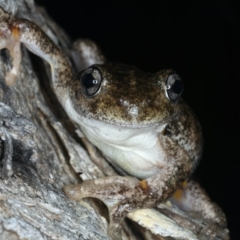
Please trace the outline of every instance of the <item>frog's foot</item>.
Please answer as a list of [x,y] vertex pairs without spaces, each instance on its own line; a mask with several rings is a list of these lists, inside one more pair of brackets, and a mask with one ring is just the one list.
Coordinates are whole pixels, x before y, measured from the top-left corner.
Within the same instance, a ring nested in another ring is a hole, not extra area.
[[8,22],[2,22],[0,26],[0,49],[6,48],[8,49],[13,60],[12,61],[12,69],[7,73],[6,78],[6,84],[8,85],[12,85],[15,83],[19,70],[21,59],[20,38],[19,30],[12,21],[9,20]]
[[177,190],[171,198],[170,201],[176,205],[181,209],[186,212],[190,214],[192,213],[196,213],[200,214],[203,218],[204,219],[209,222],[212,222],[211,227],[209,231],[213,232],[213,230],[218,228],[217,225],[221,228],[225,228],[227,224],[225,215],[218,205],[211,201],[207,194],[204,190],[205,189],[201,188],[199,184],[191,180],[192,181],[186,182],[185,181],[181,189]]
[[70,199],[75,200],[79,200],[83,198],[90,197],[97,198],[104,202],[108,209],[109,213],[109,219],[110,221],[108,231],[109,235],[115,239],[121,239],[121,223],[124,218],[128,213],[134,209],[142,207],[145,199],[147,195],[144,188],[144,185],[135,178],[129,177],[112,176],[93,180],[89,180],[85,181],[81,184],[77,185],[72,185],[64,186],[64,190],[66,194]]

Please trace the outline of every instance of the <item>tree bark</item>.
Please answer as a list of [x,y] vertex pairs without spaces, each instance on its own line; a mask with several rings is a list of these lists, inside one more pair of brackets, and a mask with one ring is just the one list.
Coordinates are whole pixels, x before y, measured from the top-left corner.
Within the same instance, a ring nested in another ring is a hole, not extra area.
[[[71,201],[63,194],[62,187],[66,184],[81,182],[79,175],[75,173],[70,163],[74,165],[77,172],[81,174],[82,180],[103,175],[90,159],[85,149],[75,140],[63,125],[71,126],[67,129],[74,129],[73,123],[68,121],[49,86],[49,67],[40,60],[31,56],[26,49],[22,46],[22,61],[20,71],[15,85],[10,87],[5,84],[5,77],[11,66],[11,59],[7,50],[2,50],[0,54],[0,100],[1,140],[1,150],[2,162],[12,158],[13,176],[0,180],[0,199],[1,203],[0,222],[0,239],[110,239],[107,235],[107,221],[86,201],[75,202]],[[0,5],[6,11],[19,18],[26,18],[34,22],[47,32],[50,37],[66,49],[70,46],[70,39],[48,18],[43,9],[36,8],[33,1],[1,1]],[[11,146],[13,150],[11,156]]]
[[[6,86],[5,77],[11,66],[11,58],[7,50],[1,50],[0,55],[0,143],[1,165],[0,194],[0,240],[7,239],[86,239],[109,239],[107,232],[107,221],[102,215],[107,215],[100,211],[101,203],[88,200],[76,202],[69,200],[64,194],[62,187],[67,184],[79,183],[84,180],[115,174],[110,166],[79,132],[76,133],[74,124],[69,120],[56,98],[50,86],[50,70],[48,65],[40,59],[29,53],[22,45],[22,60],[20,69],[15,86]],[[160,213],[153,210],[139,210],[129,214],[129,219],[135,221],[155,234],[159,235],[159,239],[199,239],[205,239],[202,229],[206,227],[201,219],[197,222],[194,218],[190,218],[177,210],[173,210],[163,203],[160,207]],[[0,5],[5,11],[18,18],[26,18],[41,27],[58,46],[68,55],[71,47],[71,41],[66,35],[47,15],[43,9],[37,7],[32,0],[0,0]],[[133,225],[135,232],[131,232],[128,228],[131,224],[127,221],[124,225],[124,234],[131,239],[138,239],[137,234],[144,231]],[[223,239],[228,239],[228,229],[219,229],[219,236]],[[169,234],[160,229],[163,222],[170,227]],[[151,226],[150,222],[159,223],[159,227]],[[97,162],[103,161],[100,168]],[[196,232],[202,233],[201,238]]]

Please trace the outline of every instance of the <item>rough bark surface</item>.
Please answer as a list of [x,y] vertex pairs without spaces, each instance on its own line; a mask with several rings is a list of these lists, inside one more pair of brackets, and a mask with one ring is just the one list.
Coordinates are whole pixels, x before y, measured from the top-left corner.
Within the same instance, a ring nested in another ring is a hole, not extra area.
[[[0,50],[0,149],[1,159],[0,200],[0,240],[7,239],[84,239],[110,239],[107,234],[107,220],[101,216],[96,203],[86,200],[75,202],[68,199],[62,191],[62,187],[67,184],[79,183],[83,180],[115,174],[108,164],[104,162],[103,168],[99,168],[97,163],[101,157],[96,154],[95,149],[75,132],[74,124],[70,122],[57,101],[49,85],[49,66],[38,58],[31,54],[22,46],[22,62],[19,75],[15,85],[10,87],[5,84],[5,76],[11,67],[11,58],[7,50]],[[159,235],[159,239],[206,239],[202,230],[206,227],[203,222],[189,218],[177,211],[173,212],[163,205],[160,209],[165,215],[158,213],[153,210],[146,212],[140,210],[130,214],[129,218]],[[44,10],[37,7],[32,0],[0,0],[0,6],[6,11],[17,17],[29,19],[39,26],[68,54],[71,42],[61,29],[48,17]],[[170,233],[150,225],[150,221],[161,224],[169,222]],[[139,239],[128,230],[129,223],[125,223],[125,234],[131,239]],[[221,239],[228,239],[228,233],[226,229],[219,229],[219,235]],[[2,167],[13,169],[12,177],[5,176],[7,170]],[[133,227],[139,233],[138,227]],[[174,221],[166,217],[170,216]],[[201,231],[201,237],[197,236]],[[180,229],[182,232],[179,236]]]
[[[0,113],[1,155],[2,161],[7,161],[11,155],[11,146],[13,150],[12,158],[13,174],[11,178],[0,179],[0,239],[108,239],[107,232],[107,222],[94,208],[84,201],[78,203],[68,200],[62,190],[64,184],[81,182],[79,177],[70,166],[70,162],[76,162],[80,164],[75,169],[83,173],[81,178],[85,179],[102,174],[91,161],[87,153],[71,136],[60,123],[66,121],[66,117],[60,110],[53,112],[53,105],[57,110],[52,91],[42,81],[48,81],[47,73],[36,76],[36,72],[49,68],[40,60],[36,59],[34,64],[38,70],[34,69],[27,50],[22,46],[23,55],[20,73],[14,86],[10,87],[5,84],[5,76],[11,65],[11,59],[7,50],[1,50],[0,55],[0,102]],[[34,22],[42,28],[58,43],[65,49],[70,42],[63,32],[59,31],[53,22],[47,18],[42,9],[36,8],[33,1],[1,1],[0,4],[3,9],[17,17],[26,18]]]

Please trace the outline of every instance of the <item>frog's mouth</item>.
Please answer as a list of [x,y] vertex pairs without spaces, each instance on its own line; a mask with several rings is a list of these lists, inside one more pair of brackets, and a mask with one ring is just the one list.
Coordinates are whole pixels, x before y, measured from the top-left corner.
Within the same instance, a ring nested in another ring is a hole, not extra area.
[[95,126],[101,124],[105,125],[114,126],[121,128],[126,128],[133,129],[144,128],[159,127],[163,125],[165,125],[175,119],[178,114],[178,112],[176,112],[171,116],[167,117],[161,120],[159,119],[154,119],[142,121],[139,122],[136,118],[135,120],[134,118],[129,121],[118,121],[118,119],[111,118],[107,118],[103,116],[91,116],[91,114],[86,115],[88,116],[81,115],[81,119],[82,119],[80,126],[82,124],[94,127]]
[[120,129],[126,128],[130,129],[153,128],[162,126],[176,118],[179,113],[179,109],[175,108],[170,116],[166,116],[162,115],[162,120],[158,115],[156,116],[139,117],[134,115],[127,117],[119,117],[114,113],[112,114],[109,112],[107,117],[105,113],[95,114],[90,112],[86,112],[79,108],[76,110],[70,98],[68,98],[65,103],[65,109],[68,115],[74,121],[80,126],[84,125],[87,128],[93,128],[100,125],[103,127],[107,126],[110,128],[113,126]]
[[[143,128],[155,125],[161,125],[175,118],[179,111],[179,107],[171,106],[164,104],[158,108],[151,109],[134,106],[135,105],[126,107],[124,106],[118,107],[117,105],[116,109],[110,107],[101,109],[100,108],[94,109],[88,108],[88,106],[85,107],[83,106],[75,108],[75,110],[79,116],[83,118],[87,121],[94,120],[106,123],[107,124],[115,125],[123,127],[136,128]],[[165,107],[167,109],[165,112]]]

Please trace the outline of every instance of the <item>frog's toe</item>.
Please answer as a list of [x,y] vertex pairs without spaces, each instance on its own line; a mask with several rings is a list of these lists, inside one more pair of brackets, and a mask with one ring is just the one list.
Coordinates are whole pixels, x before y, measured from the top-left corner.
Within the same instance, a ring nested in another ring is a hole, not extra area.
[[16,81],[17,75],[16,74],[12,72],[8,72],[6,75],[5,79],[8,86],[10,86],[14,85],[14,84]]
[[83,192],[81,190],[81,184],[77,184],[79,185],[65,185],[63,188],[64,191],[68,198],[73,199],[71,200],[76,200],[76,201],[81,199],[85,197]]

